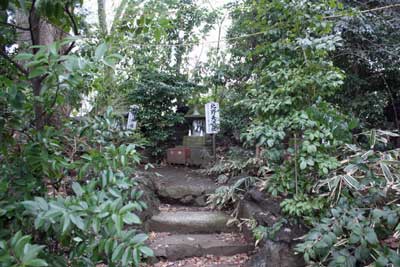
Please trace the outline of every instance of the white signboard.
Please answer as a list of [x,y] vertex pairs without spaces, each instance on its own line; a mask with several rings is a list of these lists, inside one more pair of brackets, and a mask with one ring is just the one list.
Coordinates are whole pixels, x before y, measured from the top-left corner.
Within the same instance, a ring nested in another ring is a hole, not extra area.
[[139,109],[140,108],[136,105],[132,105],[131,107],[130,105],[130,110],[128,114],[128,119],[126,128],[129,130],[133,130],[136,129],[137,124],[136,117],[137,113]]
[[216,102],[210,102],[205,105],[206,125],[206,133],[209,134],[214,134],[219,132],[220,128],[220,113],[219,104]]
[[133,113],[131,112],[129,112],[128,117],[127,126],[125,127],[129,130],[133,130],[136,129],[137,121],[136,121]]

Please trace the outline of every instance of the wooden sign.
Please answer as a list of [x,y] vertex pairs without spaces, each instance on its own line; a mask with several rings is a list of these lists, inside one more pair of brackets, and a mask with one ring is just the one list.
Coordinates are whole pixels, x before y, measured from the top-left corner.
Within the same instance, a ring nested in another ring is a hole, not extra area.
[[205,105],[206,125],[206,133],[209,134],[215,134],[219,132],[220,128],[220,113],[219,104],[216,102],[210,102]]

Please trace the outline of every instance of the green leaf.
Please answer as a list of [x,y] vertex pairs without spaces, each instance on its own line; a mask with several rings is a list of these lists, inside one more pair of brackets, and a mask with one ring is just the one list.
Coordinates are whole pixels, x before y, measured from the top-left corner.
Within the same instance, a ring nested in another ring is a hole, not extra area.
[[29,74],[28,78],[30,79],[38,77],[46,73],[48,71],[43,67],[39,67],[34,69],[29,73]]
[[47,262],[41,259],[34,259],[25,263],[28,266],[48,266]]
[[357,190],[360,190],[361,189],[361,185],[360,184],[356,179],[351,176],[347,175],[343,175],[343,178],[347,185],[348,185],[353,188]]
[[49,208],[47,201],[44,198],[40,197],[35,197],[34,199],[38,204],[40,208],[40,209],[44,210],[48,210]]
[[144,241],[148,239],[148,236],[146,234],[143,233],[135,235],[131,241],[135,244],[139,244],[144,242]]
[[64,220],[63,221],[63,226],[62,233],[65,233],[69,227],[70,226],[70,222],[71,222],[69,217],[67,213],[64,213],[63,216]]
[[301,171],[302,170],[306,169],[307,165],[307,162],[303,160],[302,162],[301,160],[300,166]]
[[380,166],[384,175],[385,179],[386,179],[387,183],[393,183],[394,179],[393,175],[392,174],[392,173],[389,168],[385,163],[381,162],[380,161]]
[[23,262],[25,263],[30,261],[36,258],[40,251],[42,251],[42,250],[44,246],[32,245],[30,245],[29,243],[25,245],[24,250],[24,255],[22,259]]
[[388,266],[388,262],[389,263],[387,258],[383,256],[379,256],[375,263],[375,266],[378,267],[384,267]]
[[112,238],[110,238],[106,241],[105,245],[104,250],[106,254],[106,255],[110,255],[111,249],[113,247],[114,241]]
[[108,47],[106,43],[103,43],[101,44],[96,48],[95,53],[95,57],[98,61],[99,60],[104,57],[106,50],[107,52]]
[[24,253],[24,248],[26,244],[30,241],[31,237],[27,235],[22,237],[16,242],[15,249],[14,248],[17,258],[22,258],[22,257]]
[[120,260],[120,259],[122,255],[123,247],[124,249],[125,245],[124,243],[120,243],[114,250],[112,256],[112,261],[115,261]]
[[129,212],[124,215],[123,220],[126,224],[141,224],[141,220],[140,219],[136,214]]
[[112,214],[111,217],[114,223],[118,233],[121,232],[122,228],[122,223],[121,216],[120,216],[116,214]]
[[69,214],[71,215],[69,216],[71,220],[79,229],[84,230],[85,230],[85,226],[84,222],[80,216],[77,216],[73,214]]
[[133,256],[134,262],[136,265],[137,266],[139,266],[140,262],[140,255],[138,250],[137,247],[135,247],[132,252]]
[[137,205],[134,205],[136,204],[130,202],[130,203],[127,204],[121,208],[120,213],[122,214],[135,208]]
[[129,258],[130,250],[131,250],[130,247],[128,247],[126,248],[121,260],[122,264],[122,266],[127,266]]
[[316,146],[314,145],[310,145],[308,146],[307,147],[307,152],[311,154],[311,153],[315,153],[317,150]]
[[267,143],[269,147],[273,147],[274,143],[274,140],[270,139],[269,140],[268,138]]
[[154,254],[153,250],[146,246],[141,246],[140,249],[140,251],[144,254],[149,257],[153,257],[154,255]]
[[99,220],[96,218],[94,218],[92,223],[92,227],[93,231],[97,234],[98,233],[100,229]]
[[75,182],[72,184],[72,188],[75,194],[79,197],[81,197],[83,195],[83,191],[82,188],[79,183]]
[[33,58],[33,54],[25,53],[21,53],[15,56],[15,60],[29,60]]
[[103,64],[113,69],[114,69],[115,65],[115,61],[107,57],[108,58],[103,59],[102,62]]
[[353,118],[349,123],[348,126],[350,130],[352,130],[356,128],[356,126],[357,128],[359,124],[358,120]]
[[353,164],[350,164],[344,168],[344,170],[346,173],[346,174],[351,176],[352,175],[356,172],[359,170],[357,169],[359,169],[357,165]]
[[375,245],[379,243],[377,236],[374,230],[370,228],[369,228],[366,233],[365,237],[368,243],[373,244],[371,245]]

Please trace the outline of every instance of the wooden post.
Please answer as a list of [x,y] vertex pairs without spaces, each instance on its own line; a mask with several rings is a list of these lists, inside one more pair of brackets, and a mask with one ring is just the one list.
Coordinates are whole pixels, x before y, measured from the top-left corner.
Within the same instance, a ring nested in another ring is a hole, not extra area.
[[213,154],[214,162],[216,162],[216,134],[214,134],[216,133],[212,134],[212,138]]

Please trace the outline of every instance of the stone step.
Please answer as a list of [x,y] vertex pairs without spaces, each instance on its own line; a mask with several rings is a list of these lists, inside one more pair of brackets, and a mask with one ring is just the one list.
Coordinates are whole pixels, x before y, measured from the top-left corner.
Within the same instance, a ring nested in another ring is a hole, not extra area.
[[216,211],[176,211],[172,212],[168,211],[163,211],[152,217],[147,226],[149,231],[160,232],[185,233],[208,233],[231,232],[236,230],[236,228],[232,226],[226,226],[231,217],[222,212]]
[[207,255],[224,256],[231,256],[237,254],[246,253],[254,249],[253,245],[248,243],[238,234],[228,234],[190,234],[180,235],[182,234],[172,235],[160,236],[151,241],[150,246],[153,250],[157,258],[161,258],[171,260],[173,261],[193,257],[198,257]]
[[158,168],[153,171],[153,175],[150,175],[150,178],[153,182],[155,186],[157,195],[165,202],[174,203],[180,203],[188,205],[202,206],[206,206],[206,200],[208,195],[214,192],[218,186],[210,178],[199,175],[199,174],[184,168],[179,168],[166,167],[162,168]]

